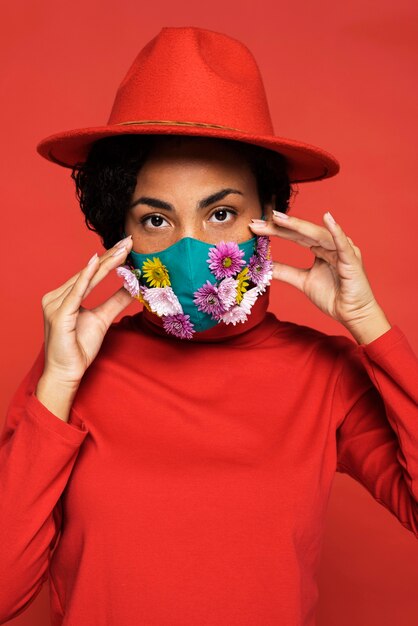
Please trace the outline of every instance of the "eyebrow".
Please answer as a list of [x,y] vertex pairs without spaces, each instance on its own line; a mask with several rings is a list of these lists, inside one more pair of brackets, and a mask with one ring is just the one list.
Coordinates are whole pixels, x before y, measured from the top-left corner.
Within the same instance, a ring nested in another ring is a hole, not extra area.
[[[225,188],[208,196],[199,201],[197,205],[197,209],[202,209],[207,207],[214,203],[219,201],[228,195],[232,193],[244,195],[241,191],[233,188]],[[141,204],[145,204],[154,208],[163,209],[170,211],[175,211],[174,207],[170,203],[154,198],[146,196],[141,196],[132,203],[129,208],[133,208],[137,205]]]

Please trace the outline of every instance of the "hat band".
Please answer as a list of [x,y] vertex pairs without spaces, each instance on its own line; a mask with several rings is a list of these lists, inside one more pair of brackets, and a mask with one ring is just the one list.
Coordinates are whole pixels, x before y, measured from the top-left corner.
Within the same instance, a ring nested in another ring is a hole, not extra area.
[[230,130],[242,133],[246,133],[248,131],[243,131],[240,129],[219,125],[207,123],[193,122],[182,121],[160,120],[142,120],[138,121],[131,121],[116,123],[113,125],[131,125],[144,124],[155,125],[153,124],[169,125],[188,126],[203,127]]

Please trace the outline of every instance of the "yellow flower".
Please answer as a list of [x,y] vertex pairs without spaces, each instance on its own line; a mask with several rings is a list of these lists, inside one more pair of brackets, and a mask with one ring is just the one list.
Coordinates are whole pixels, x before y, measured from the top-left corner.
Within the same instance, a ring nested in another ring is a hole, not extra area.
[[245,293],[249,285],[248,272],[248,268],[247,266],[235,277],[238,281],[236,301],[238,304],[242,301],[244,292]]
[[143,263],[142,270],[143,276],[147,281],[151,287],[163,287],[170,286],[171,284],[166,266],[162,264],[159,258],[153,256],[153,259],[148,259]]

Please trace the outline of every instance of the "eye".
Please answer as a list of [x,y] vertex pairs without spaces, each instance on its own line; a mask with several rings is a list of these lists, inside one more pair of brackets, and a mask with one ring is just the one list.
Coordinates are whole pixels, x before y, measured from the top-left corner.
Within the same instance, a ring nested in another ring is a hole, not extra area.
[[152,214],[142,218],[139,222],[145,226],[145,225],[154,229],[158,228],[166,221],[161,215],[157,214]]
[[236,215],[236,211],[229,209],[223,208],[225,209],[219,209],[214,212],[211,217],[209,221],[213,221],[211,218],[216,216],[217,220],[213,220],[219,222],[231,221],[232,218],[228,219],[228,216],[231,216]]

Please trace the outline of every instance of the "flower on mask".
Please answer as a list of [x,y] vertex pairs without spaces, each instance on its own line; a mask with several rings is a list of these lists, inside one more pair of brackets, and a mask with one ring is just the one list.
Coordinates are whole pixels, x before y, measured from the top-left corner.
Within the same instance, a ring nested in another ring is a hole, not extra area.
[[169,315],[163,317],[163,327],[166,332],[175,336],[182,339],[191,339],[194,333],[194,327],[190,320],[190,316],[182,313],[181,314]]
[[236,303],[239,304],[243,297],[244,292],[247,291],[249,284],[249,270],[247,265],[236,277],[238,281],[237,290]]
[[268,236],[260,235],[257,239],[256,254],[262,261],[268,259],[270,256],[270,242]]
[[241,310],[242,308],[246,314],[250,313],[253,306],[258,297],[259,291],[258,287],[253,287],[244,293],[240,306]]
[[218,285],[218,295],[223,305],[225,310],[227,310],[234,304],[237,294],[238,280],[231,278],[224,278]]
[[231,323],[235,326],[239,322],[245,322],[247,319],[247,315],[243,308],[239,305],[235,305],[224,313],[221,319],[226,325]]
[[[116,272],[118,276],[122,278],[124,281],[123,287],[129,292],[132,297],[137,297],[139,293],[139,289],[140,287],[138,278],[140,277],[134,272],[126,265],[124,266],[120,266],[116,268]],[[139,274],[140,276],[140,271],[138,270]]]
[[143,289],[142,295],[149,305],[152,312],[156,313],[159,316],[175,315],[177,314],[184,313],[182,307],[172,288],[167,286],[160,288],[156,287]]
[[140,303],[142,303],[148,311],[152,312],[151,308],[148,302],[145,298],[144,296],[148,290],[148,288],[142,285],[140,285],[138,294],[136,297]]
[[209,258],[207,261],[212,272],[218,280],[225,278],[234,276],[241,268],[245,264],[245,260],[241,257],[245,255],[244,251],[239,248],[237,242],[226,242],[222,241],[209,250]]
[[250,259],[248,265],[248,273],[250,278],[252,282],[256,285],[262,284],[266,276],[271,269],[272,264],[269,259],[261,259],[257,255],[253,255]]
[[168,272],[166,266],[162,264],[161,260],[157,257],[153,257],[153,259],[148,259],[143,263],[142,268],[142,272],[143,276],[147,281],[151,287],[155,287],[159,288],[164,287],[172,285],[171,284]]
[[218,319],[224,312],[225,308],[220,298],[217,286],[212,284],[208,279],[205,284],[194,292],[194,302],[200,311],[210,314],[214,319]]
[[257,286],[258,290],[259,295],[260,294],[264,293],[268,285],[270,284],[273,277],[273,262],[270,260],[267,261],[268,265],[267,268],[261,280],[258,284]]
[[227,324],[233,323],[234,327],[237,323],[244,322],[247,320],[253,306],[258,297],[259,291],[257,286],[250,289],[243,294],[241,303],[235,305],[223,314],[221,321]]

